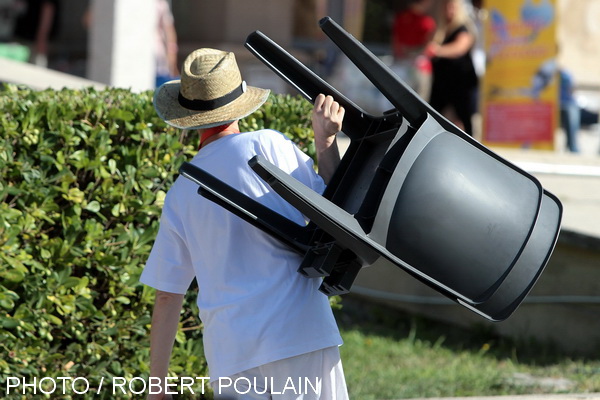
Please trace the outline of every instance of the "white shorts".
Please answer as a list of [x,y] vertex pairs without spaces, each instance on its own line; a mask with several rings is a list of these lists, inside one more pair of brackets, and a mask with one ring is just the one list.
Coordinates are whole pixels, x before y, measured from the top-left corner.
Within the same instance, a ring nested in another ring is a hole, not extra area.
[[229,377],[222,377],[211,383],[216,400],[263,400],[267,399],[278,400],[348,400],[348,395],[338,346],[321,350],[277,361],[244,371]]

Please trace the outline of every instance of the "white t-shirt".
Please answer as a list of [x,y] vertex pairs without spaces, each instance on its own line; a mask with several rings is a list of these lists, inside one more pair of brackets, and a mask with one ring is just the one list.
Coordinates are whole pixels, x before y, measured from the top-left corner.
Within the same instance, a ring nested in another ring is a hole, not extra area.
[[[169,191],[164,204],[159,232],[140,281],[162,291],[184,294],[195,276],[199,287],[198,304],[204,327],[204,349],[212,380],[233,374],[274,361],[341,344],[342,340],[326,296],[317,290],[322,280],[315,278],[306,278],[297,272],[302,257],[277,240],[221,207],[197,194],[198,185],[180,176]],[[304,216],[279,196],[248,166],[247,161],[256,155],[261,155],[308,186],[321,193],[324,189],[324,181],[314,172],[312,160],[298,149],[294,143],[278,132],[271,129],[225,136],[203,147],[191,162],[244,193],[299,224],[305,225]]]

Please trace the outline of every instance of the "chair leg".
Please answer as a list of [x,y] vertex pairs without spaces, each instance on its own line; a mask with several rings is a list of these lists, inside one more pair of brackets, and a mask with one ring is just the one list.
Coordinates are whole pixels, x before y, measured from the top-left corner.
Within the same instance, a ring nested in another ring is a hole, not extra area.
[[325,278],[319,289],[320,291],[329,296],[340,295],[349,293],[354,281],[362,267],[361,263],[356,258],[348,263],[336,266],[336,267],[329,276]]

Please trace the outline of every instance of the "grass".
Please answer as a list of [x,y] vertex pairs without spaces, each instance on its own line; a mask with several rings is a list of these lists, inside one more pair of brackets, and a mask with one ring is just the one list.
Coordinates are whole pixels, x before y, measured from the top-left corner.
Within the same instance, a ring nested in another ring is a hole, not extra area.
[[514,341],[496,336],[488,330],[480,329],[468,330],[415,317],[394,309],[362,303],[351,297],[345,297],[342,302],[342,309],[335,312],[344,340],[341,352],[350,398],[364,400],[420,398],[424,397],[485,396],[520,394],[600,392],[600,356],[590,359],[574,358],[560,352],[550,343],[537,343],[533,341]]

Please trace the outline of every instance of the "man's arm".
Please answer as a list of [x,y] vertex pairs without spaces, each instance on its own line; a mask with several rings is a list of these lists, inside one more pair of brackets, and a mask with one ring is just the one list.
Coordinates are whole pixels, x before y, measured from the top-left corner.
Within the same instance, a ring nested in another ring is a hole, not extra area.
[[[152,318],[150,342],[151,347],[150,362],[150,376],[164,379],[168,374],[168,369],[172,350],[179,323],[181,309],[185,295],[166,292],[158,290],[156,294]],[[167,395],[162,394],[151,394],[146,398],[149,400],[166,400],[171,399],[171,395]],[[164,381],[163,383],[163,393],[164,391]]]
[[345,112],[344,108],[335,101],[332,96],[326,96],[320,93],[315,100],[312,116],[312,122],[315,139],[318,167],[318,172],[327,185],[340,162],[340,156],[335,135],[342,129],[342,123]]

